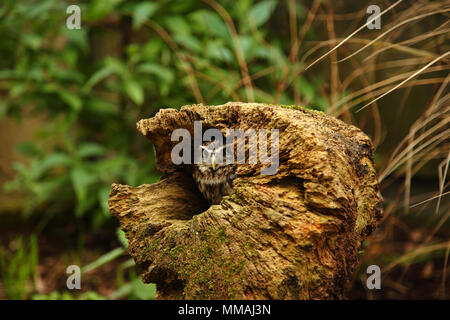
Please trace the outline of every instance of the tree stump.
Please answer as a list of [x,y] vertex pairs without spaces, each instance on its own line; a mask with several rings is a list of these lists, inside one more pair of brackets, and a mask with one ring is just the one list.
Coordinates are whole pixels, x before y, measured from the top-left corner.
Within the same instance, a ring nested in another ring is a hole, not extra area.
[[[191,105],[177,109],[162,109],[152,118],[139,121],[136,128],[154,144],[158,169],[164,174],[158,183],[135,187],[113,184],[110,192],[109,205],[111,214],[118,218],[128,240],[128,251],[142,271],[143,282],[157,284],[157,299],[342,299],[358,260],[358,253],[363,241],[376,227],[382,217],[382,202],[373,161],[373,148],[370,139],[359,129],[322,113],[291,106],[281,106],[250,103],[231,102],[220,106]],[[275,175],[260,175],[261,164],[242,164],[237,167],[232,194],[223,198],[220,204],[210,206],[201,195],[188,172],[172,163],[170,155],[175,142],[171,142],[171,132],[178,128],[186,128],[192,132],[194,120],[201,120],[204,127],[217,128],[223,132],[228,128],[279,129],[279,169]]]

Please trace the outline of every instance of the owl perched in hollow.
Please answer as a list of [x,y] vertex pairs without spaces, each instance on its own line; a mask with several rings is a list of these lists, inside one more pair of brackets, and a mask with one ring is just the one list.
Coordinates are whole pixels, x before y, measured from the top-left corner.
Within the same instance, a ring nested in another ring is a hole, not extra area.
[[198,188],[206,199],[208,200],[210,204],[219,204],[223,196],[229,195],[232,191],[232,185],[235,175],[236,166],[233,164],[226,164],[225,157],[225,151],[226,147],[218,144],[214,141],[202,146],[201,145],[203,155],[201,164],[193,164],[193,172],[192,174]]

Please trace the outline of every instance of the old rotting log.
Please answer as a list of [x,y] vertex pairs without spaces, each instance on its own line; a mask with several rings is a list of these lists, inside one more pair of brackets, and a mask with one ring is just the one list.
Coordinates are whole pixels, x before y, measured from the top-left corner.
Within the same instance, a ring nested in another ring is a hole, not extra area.
[[[295,107],[231,102],[220,106],[195,105],[182,107],[180,111],[173,109],[161,109],[154,118],[139,121],[136,128],[154,144],[158,168],[164,174],[156,184],[134,187],[116,184],[112,185],[109,201],[110,213],[118,218],[128,240],[128,251],[141,269],[144,282],[157,284],[158,299],[336,299],[343,298],[351,276],[358,262],[358,253],[362,242],[376,227],[382,217],[382,203],[372,157],[373,149],[370,139],[358,128],[318,112]],[[175,128],[185,128],[193,132],[193,120],[201,120],[204,127],[216,128],[224,132],[228,128],[279,129],[279,171],[274,175],[260,175],[261,164],[238,164],[232,195],[223,198],[220,204],[210,206],[201,195],[188,172],[171,163],[171,148],[179,142],[171,142],[171,134]]]

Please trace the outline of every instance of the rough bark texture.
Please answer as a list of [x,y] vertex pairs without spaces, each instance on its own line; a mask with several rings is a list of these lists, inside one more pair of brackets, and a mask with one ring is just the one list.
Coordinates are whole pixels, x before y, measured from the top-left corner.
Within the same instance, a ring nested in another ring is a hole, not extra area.
[[[141,268],[144,282],[157,284],[158,299],[326,299],[343,298],[350,278],[358,261],[358,252],[362,242],[376,227],[382,216],[382,205],[372,156],[373,148],[370,140],[360,129],[318,112],[295,107],[232,102],[219,106],[192,105],[177,109],[162,109],[154,118],[141,120],[137,125],[139,131],[152,141],[156,152],[158,169],[165,173],[158,183],[135,187],[113,184],[109,201],[111,214],[117,217],[128,239],[129,252]],[[204,128],[279,129],[279,150],[280,162],[278,174],[269,176],[259,175],[261,165],[242,164],[238,166],[233,192],[218,205],[209,206],[202,197],[189,174],[172,164],[170,153],[173,146],[179,142],[170,142],[171,132],[178,127],[193,131],[193,120],[201,120]]]

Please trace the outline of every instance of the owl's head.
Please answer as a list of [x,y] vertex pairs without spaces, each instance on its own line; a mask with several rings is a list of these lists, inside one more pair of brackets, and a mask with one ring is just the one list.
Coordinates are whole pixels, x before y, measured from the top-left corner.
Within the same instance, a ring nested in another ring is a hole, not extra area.
[[218,144],[214,141],[202,146],[201,145],[202,153],[202,166],[206,168],[210,168],[214,171],[221,167],[225,166],[225,151],[227,145]]

